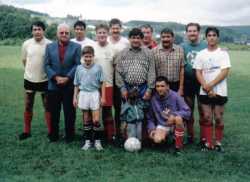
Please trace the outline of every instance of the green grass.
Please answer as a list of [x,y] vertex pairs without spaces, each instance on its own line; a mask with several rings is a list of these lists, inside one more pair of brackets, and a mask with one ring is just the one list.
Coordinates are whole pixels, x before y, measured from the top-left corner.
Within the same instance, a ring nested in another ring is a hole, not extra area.
[[[232,69],[229,80],[229,92],[230,98],[226,107],[225,118],[225,137],[224,144],[226,153],[220,154],[214,152],[202,153],[195,145],[186,147],[185,154],[179,157],[175,157],[172,153],[162,152],[154,150],[144,150],[140,153],[134,154],[128,153],[113,147],[106,147],[105,152],[100,152],[92,151],[84,152],[80,150],[80,142],[76,141],[70,144],[64,144],[63,141],[53,144],[48,143],[46,136],[46,129],[43,117],[43,111],[39,96],[36,97],[36,102],[34,106],[34,118],[32,124],[32,138],[21,142],[17,140],[17,135],[22,131],[23,95],[23,70],[20,58],[20,47],[16,47],[0,46],[0,158],[0,181],[33,181],[78,181],[111,182],[158,182],[160,181],[211,182],[215,181],[220,182],[246,182],[250,181],[250,134],[249,130],[250,126],[250,108],[249,110],[250,98],[249,93],[250,87],[249,83],[250,77],[249,71],[250,65],[249,57],[250,53],[245,51],[231,51]],[[81,126],[80,115],[78,111],[77,129]],[[197,139],[199,129],[196,122]],[[78,129],[76,134],[81,135]]]

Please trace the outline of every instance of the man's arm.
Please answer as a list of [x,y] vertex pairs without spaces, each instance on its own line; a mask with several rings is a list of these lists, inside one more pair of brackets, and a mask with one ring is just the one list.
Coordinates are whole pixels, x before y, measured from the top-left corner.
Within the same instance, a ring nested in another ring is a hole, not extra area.
[[226,69],[222,69],[220,73],[219,72],[219,76],[218,74],[217,77],[213,80],[207,84],[209,89],[210,87],[211,89],[227,77],[229,73],[230,68],[224,68]]
[[47,45],[45,53],[44,64],[45,71],[49,79],[55,79],[57,74],[56,73],[52,68],[51,60],[49,52],[50,50],[49,51],[49,46]]
[[187,104],[185,102],[182,96],[181,98],[178,94],[176,99],[177,105],[177,111],[172,112],[173,114],[173,115],[182,117],[184,119],[189,120],[189,119],[191,115],[191,111]]
[[75,71],[76,71],[76,67],[80,64],[81,54],[81,46],[79,45],[77,45],[77,47],[75,51],[76,51],[74,55],[73,62],[74,60],[74,64],[70,70],[67,74],[67,77],[72,80],[74,79]]

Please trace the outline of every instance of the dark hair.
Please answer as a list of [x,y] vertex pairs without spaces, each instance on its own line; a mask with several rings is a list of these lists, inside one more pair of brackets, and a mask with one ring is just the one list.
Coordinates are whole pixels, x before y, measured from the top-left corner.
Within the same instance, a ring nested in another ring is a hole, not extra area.
[[141,29],[144,28],[148,29],[148,27],[151,31],[152,33],[153,31],[153,27],[149,24],[145,24],[140,27]]
[[79,20],[75,22],[74,25],[74,29],[78,26],[83,27],[85,31],[86,27],[86,23],[80,20]]
[[174,33],[172,29],[168,28],[164,28],[161,32],[160,34],[162,35],[163,34],[171,34],[172,36],[173,37],[174,37]]
[[117,24],[121,27],[122,27],[122,23],[119,19],[115,18],[112,18],[114,19],[111,19],[109,23],[109,27],[112,27],[112,25],[116,25]]
[[185,30],[186,28],[186,32],[187,32],[189,27],[191,26],[195,26],[199,32],[201,28],[199,23],[194,23],[192,22],[187,24]]
[[131,38],[133,36],[140,36],[141,39],[145,38],[144,37],[143,33],[142,33],[141,29],[137,28],[133,28],[129,33],[128,37]]
[[109,31],[109,28],[107,24],[102,23],[97,25],[96,26],[95,31],[96,31],[103,28],[104,29],[108,31]]
[[94,50],[92,46],[85,46],[82,51],[82,55],[89,54],[95,55],[94,54]]
[[36,21],[32,23],[31,28],[31,32],[33,30],[33,26],[41,27],[43,30],[44,32],[46,28],[46,27],[44,23],[45,22],[40,21]]
[[159,76],[156,78],[156,82],[160,82],[164,81],[168,86],[169,84],[169,82],[167,78],[163,76]]
[[207,28],[205,32],[205,36],[207,37],[208,33],[212,31],[212,32],[216,33],[216,34],[219,38],[219,31],[216,27],[210,26],[212,27],[207,27]]

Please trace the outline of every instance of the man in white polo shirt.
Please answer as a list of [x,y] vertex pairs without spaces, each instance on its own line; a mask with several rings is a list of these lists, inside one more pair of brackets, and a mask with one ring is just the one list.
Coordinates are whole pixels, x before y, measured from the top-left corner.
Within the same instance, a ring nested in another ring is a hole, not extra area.
[[86,46],[91,46],[93,47],[95,43],[95,42],[87,37],[86,36],[86,23],[80,20],[79,20],[75,22],[74,26],[75,38],[71,39],[71,41],[75,42],[79,44],[80,44],[82,49]]
[[22,48],[22,60],[24,67],[24,80],[25,98],[24,96],[25,101],[24,122],[24,126],[23,133],[19,135],[19,139],[22,140],[31,137],[31,124],[33,113],[33,107],[35,95],[36,92],[41,92],[42,100],[45,111],[45,119],[47,124],[48,130],[48,135],[51,131],[51,119],[50,115],[48,111],[47,97],[45,93],[47,91],[48,83],[48,79],[46,74],[44,70],[44,61],[45,49],[47,45],[52,42],[44,37],[45,25],[42,21],[38,21],[33,23],[31,27],[33,38],[27,40],[23,43]]
[[96,42],[94,47],[95,53],[95,63],[101,65],[104,75],[105,95],[105,99],[106,103],[102,105],[102,115],[106,140],[110,143],[113,141],[113,137],[115,133],[114,123],[112,114],[113,96],[113,85],[114,63],[114,54],[113,50],[111,46],[108,42],[107,40],[108,36],[109,28],[106,24],[100,24],[96,26],[96,38],[97,42]]

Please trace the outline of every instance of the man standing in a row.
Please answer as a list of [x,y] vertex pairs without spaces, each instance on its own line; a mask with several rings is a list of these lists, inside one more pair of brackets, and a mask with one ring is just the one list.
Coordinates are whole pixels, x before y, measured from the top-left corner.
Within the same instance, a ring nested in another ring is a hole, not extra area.
[[57,141],[59,138],[59,125],[60,117],[61,105],[63,105],[65,124],[65,141],[70,142],[74,139],[75,109],[73,105],[73,97],[74,87],[73,82],[76,68],[79,63],[80,65],[81,50],[81,46],[78,44],[70,41],[70,27],[66,24],[59,24],[57,30],[57,34],[58,40],[48,45],[46,49],[45,60],[45,69],[49,79],[48,86],[48,92],[49,110],[51,114],[52,124],[52,132],[49,136],[50,141]]
[[22,61],[25,69],[24,76],[25,101],[24,122],[24,126],[23,133],[19,135],[19,139],[22,140],[31,137],[31,123],[33,115],[33,106],[36,92],[41,92],[42,100],[45,111],[45,119],[47,124],[48,130],[48,134],[52,133],[51,132],[51,122],[50,115],[48,111],[47,95],[46,94],[48,83],[48,79],[44,69],[44,62],[45,48],[51,41],[44,37],[45,25],[42,21],[37,21],[32,24],[31,27],[33,38],[27,40],[23,43],[22,50]]
[[174,44],[174,34],[172,30],[167,28],[164,28],[161,32],[161,42],[158,46],[157,48],[153,49],[153,53],[156,67],[156,76],[163,76],[167,78],[169,82],[170,89],[171,89],[177,92],[182,96],[183,95],[184,73],[184,54],[183,49],[179,46]]
[[[191,110],[191,115],[190,120],[187,121],[187,132],[188,136],[187,139],[187,143],[191,143],[190,144],[194,142],[194,121],[195,123],[194,115],[195,97],[197,98],[197,102],[199,113],[201,119],[201,112],[200,105],[198,97],[199,93],[200,85],[196,78],[195,71],[193,68],[193,65],[197,55],[199,52],[207,47],[207,44],[203,41],[201,41],[199,36],[200,34],[200,25],[197,23],[190,23],[186,25],[186,30],[187,42],[183,43],[182,46],[184,50],[185,59],[184,76],[184,98]],[[201,130],[200,134],[204,133]],[[202,125],[202,122],[200,122],[200,125]],[[202,126],[199,127],[202,129]]]

